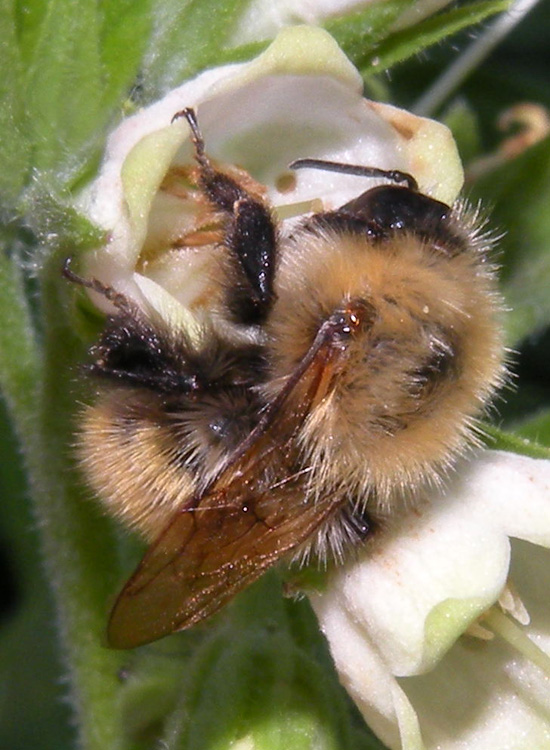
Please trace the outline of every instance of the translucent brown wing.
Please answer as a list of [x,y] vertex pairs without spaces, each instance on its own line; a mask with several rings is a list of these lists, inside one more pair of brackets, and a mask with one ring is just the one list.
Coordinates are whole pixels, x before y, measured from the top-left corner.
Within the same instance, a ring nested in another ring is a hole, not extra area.
[[[109,622],[108,638],[110,645],[119,648],[131,648],[193,625],[216,612],[239,591],[253,582],[268,568],[313,533],[333,509],[335,499],[314,503],[303,495],[303,485],[297,480],[287,480],[286,486],[261,491],[255,486],[244,488],[236,479],[225,491],[211,493],[194,512],[180,512],[149,551],[118,599]],[[235,501],[238,507],[227,507]]]
[[111,647],[132,648],[193,625],[217,611],[240,590],[251,583],[278,560],[309,537],[342,501],[338,495],[314,500],[305,493],[307,470],[299,468],[296,435],[315,401],[323,396],[343,348],[330,347],[333,336],[342,326],[342,315],[335,321],[328,320],[321,328],[307,355],[277,397],[268,407],[259,424],[239,448],[221,474],[204,493],[176,513],[168,526],[148,551],[132,577],[122,591],[112,611],[108,629],[108,639]]

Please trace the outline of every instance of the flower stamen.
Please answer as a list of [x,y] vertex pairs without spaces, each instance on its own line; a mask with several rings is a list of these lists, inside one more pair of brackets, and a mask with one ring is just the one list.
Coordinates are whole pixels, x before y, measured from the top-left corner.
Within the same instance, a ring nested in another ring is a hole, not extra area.
[[475,638],[482,641],[489,641],[494,639],[495,634],[490,630],[484,627],[477,621],[471,624],[466,630],[464,634],[470,637]]
[[281,221],[308,213],[317,213],[323,211],[324,206],[320,198],[316,198],[299,202],[281,205],[275,207],[275,212],[277,219]]
[[501,609],[512,617],[521,625],[529,625],[531,619],[529,613],[512,581],[509,578],[499,597],[498,602]]
[[550,677],[550,656],[537,646],[525,633],[521,626],[512,621],[508,616],[498,608],[494,606],[487,611],[483,617],[484,624],[530,661],[541,669],[544,673]]

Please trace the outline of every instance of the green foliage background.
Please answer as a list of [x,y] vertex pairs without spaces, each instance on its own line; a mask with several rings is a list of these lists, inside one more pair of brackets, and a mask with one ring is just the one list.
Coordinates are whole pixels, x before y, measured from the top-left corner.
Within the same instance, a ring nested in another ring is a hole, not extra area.
[[[105,650],[100,640],[107,603],[137,551],[85,498],[70,460],[71,416],[80,393],[74,373],[86,346],[70,325],[70,302],[58,275],[62,258],[97,241],[95,230],[71,208],[71,197],[97,170],[107,133],[124,115],[205,68],[228,61],[247,60],[266,46],[263,42],[232,48],[229,41],[249,1],[239,0],[0,0],[0,351],[0,382],[5,397],[0,409],[0,564],[4,583],[0,614],[0,746],[14,750],[63,750],[77,746],[90,750],[146,750],[162,738],[166,749],[207,750],[224,747],[254,726],[260,748],[379,748],[338,686],[326,649],[307,604],[283,601],[277,576],[266,576],[211,626],[129,653]],[[497,445],[546,456],[550,442],[550,142],[548,138],[468,187],[471,193],[493,207],[493,222],[502,232],[503,288],[510,306],[509,342],[516,350],[516,387],[501,406]],[[364,75],[367,93],[410,107],[506,3],[493,0],[454,4],[412,26],[393,32],[391,26],[412,0],[385,0],[325,24]],[[466,165],[495,148],[501,137],[494,126],[499,111],[526,99],[550,106],[550,0],[543,0],[498,48],[434,114],[452,126]]]

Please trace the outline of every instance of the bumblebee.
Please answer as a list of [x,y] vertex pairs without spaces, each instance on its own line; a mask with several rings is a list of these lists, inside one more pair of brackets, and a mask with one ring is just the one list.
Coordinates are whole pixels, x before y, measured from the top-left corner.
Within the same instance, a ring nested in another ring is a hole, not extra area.
[[194,333],[143,311],[135,302],[95,278],[87,280],[65,267],[66,277],[106,297],[115,306],[87,367],[97,386],[97,399],[82,412],[77,452],[88,483],[110,512],[151,540],[150,548],[115,602],[107,634],[112,647],[130,648],[191,626],[218,611],[232,597],[280,560],[341,559],[365,540],[372,523],[417,497],[428,485],[438,484],[475,439],[476,423],[504,378],[501,303],[489,254],[492,245],[475,214],[460,202],[451,207],[420,192],[414,178],[407,173],[308,159],[294,161],[291,168],[334,170],[383,181],[339,208],[305,216],[289,233],[280,225],[265,198],[249,188],[250,182],[212,165],[193,109],[177,113],[189,123],[198,173],[198,187],[221,231],[217,259],[209,280],[211,300]]

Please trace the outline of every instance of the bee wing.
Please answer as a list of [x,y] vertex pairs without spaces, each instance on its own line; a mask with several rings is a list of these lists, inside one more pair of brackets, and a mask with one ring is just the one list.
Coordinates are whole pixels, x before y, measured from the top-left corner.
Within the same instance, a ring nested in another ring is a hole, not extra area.
[[[131,648],[193,625],[216,612],[239,591],[249,585],[286,553],[308,537],[332,510],[333,502],[307,503],[299,488],[267,490],[259,496],[255,489],[243,492],[236,481],[226,492],[212,493],[206,508],[202,502],[195,512],[180,512],[149,551],[121,594],[112,613],[108,631],[109,644],[118,648]],[[218,501],[229,502],[236,498],[240,505],[234,508],[213,505]]]
[[[266,410],[257,426],[236,451],[216,480],[201,495],[177,512],[167,527],[152,545],[119,596],[112,611],[108,628],[108,641],[112,647],[131,648],[193,625],[217,611],[240,590],[247,586],[289,551],[298,546],[317,529],[341,501],[340,495],[313,500],[304,493],[307,469],[297,469],[297,434],[313,404],[324,395],[340,349],[329,346],[336,327],[327,321],[321,328],[307,355]],[[299,398],[292,398],[292,408],[284,408],[291,394]]]

